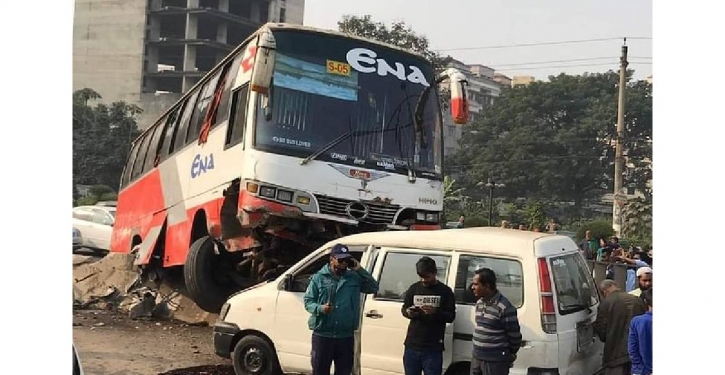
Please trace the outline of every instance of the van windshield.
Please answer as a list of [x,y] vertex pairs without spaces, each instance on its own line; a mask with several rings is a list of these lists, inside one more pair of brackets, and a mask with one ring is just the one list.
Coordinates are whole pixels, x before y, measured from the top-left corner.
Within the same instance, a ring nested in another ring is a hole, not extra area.
[[582,256],[578,253],[570,253],[572,254],[550,258],[551,267],[555,285],[559,314],[566,315],[590,308],[599,302],[599,296],[590,272]]

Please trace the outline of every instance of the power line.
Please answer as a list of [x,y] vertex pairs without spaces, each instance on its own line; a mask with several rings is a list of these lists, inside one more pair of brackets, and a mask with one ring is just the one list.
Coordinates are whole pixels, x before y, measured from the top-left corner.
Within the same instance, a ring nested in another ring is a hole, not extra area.
[[498,67],[520,66],[525,65],[543,64],[556,63],[568,62],[589,61],[597,60],[612,59],[616,59],[616,56],[608,56],[610,57],[588,58],[573,59],[561,60],[555,60],[543,61],[524,63],[520,63],[498,64],[490,64],[490,65]]
[[[529,67],[520,68],[502,69],[497,69],[497,71],[508,71],[531,70],[549,69],[566,68],[576,67],[593,66],[603,66],[616,65],[616,62],[612,62],[610,63],[599,63],[585,64],[563,65],[551,66]],[[645,65],[651,65],[653,62],[629,62],[630,65],[634,64]]]
[[[569,44],[584,43],[599,42],[617,40],[621,40],[625,37],[614,37],[612,38],[584,39],[580,40],[553,41],[545,42],[527,43],[503,45],[482,46],[476,47],[464,47],[454,48],[438,49],[435,51],[453,51],[472,50],[495,49],[527,47],[536,46]],[[629,40],[651,40],[651,37],[626,37]]]

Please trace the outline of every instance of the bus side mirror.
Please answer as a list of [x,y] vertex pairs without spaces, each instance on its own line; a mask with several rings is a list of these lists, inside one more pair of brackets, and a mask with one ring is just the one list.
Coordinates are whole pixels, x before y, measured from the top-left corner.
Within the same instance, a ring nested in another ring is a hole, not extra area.
[[258,37],[257,49],[253,68],[250,80],[250,86],[251,90],[266,95],[269,93],[272,81],[274,67],[276,44],[275,38],[270,30],[263,30]]
[[457,124],[462,125],[467,123],[469,119],[469,105],[466,93],[466,89],[467,81],[465,76],[461,72],[456,72],[451,75],[449,80],[451,96],[450,105],[451,115],[454,123]]

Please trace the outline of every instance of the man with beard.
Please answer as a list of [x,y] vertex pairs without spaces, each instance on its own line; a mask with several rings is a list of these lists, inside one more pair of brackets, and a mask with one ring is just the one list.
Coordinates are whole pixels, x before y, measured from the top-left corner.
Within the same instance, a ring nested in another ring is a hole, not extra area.
[[628,293],[635,296],[641,296],[642,292],[646,290],[650,290],[652,287],[652,268],[648,267],[642,267],[637,269],[636,276],[637,278],[638,288],[634,289]]
[[378,291],[378,283],[352,256],[347,245],[335,244],[331,250],[329,263],[312,276],[304,297],[305,308],[311,315],[308,321],[308,328],[313,331],[312,338],[311,361],[314,375],[329,375],[332,363],[335,363],[335,375],[350,375],[353,369],[355,349],[354,342],[354,332],[358,328],[360,315],[360,293],[371,294]]

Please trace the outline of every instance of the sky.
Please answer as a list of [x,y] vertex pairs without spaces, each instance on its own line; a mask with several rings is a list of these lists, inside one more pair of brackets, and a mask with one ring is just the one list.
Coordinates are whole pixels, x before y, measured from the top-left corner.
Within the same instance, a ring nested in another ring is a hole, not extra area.
[[[635,69],[635,79],[643,79],[652,74],[652,0],[390,0],[305,0],[304,25],[337,30],[337,23],[343,15],[371,15],[374,20],[389,24],[395,21],[404,21],[417,33],[428,37],[431,49],[440,51],[468,64],[482,64],[510,77],[517,75],[530,75],[545,81],[549,75],[595,72],[618,71],[623,36],[628,38],[629,69]],[[601,41],[500,48],[478,48],[554,42],[610,39]]]

